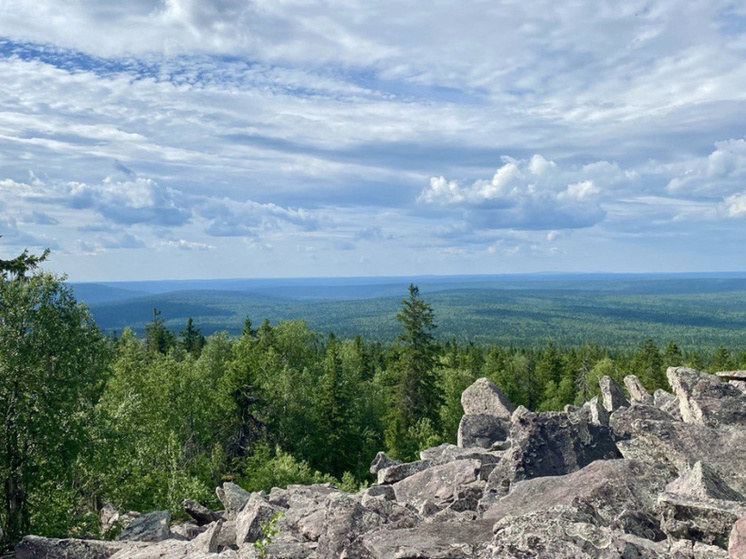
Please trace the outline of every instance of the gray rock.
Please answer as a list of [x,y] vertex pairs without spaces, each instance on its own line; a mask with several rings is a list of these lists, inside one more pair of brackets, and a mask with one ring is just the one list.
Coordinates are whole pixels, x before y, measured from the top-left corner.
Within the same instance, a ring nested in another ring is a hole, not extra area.
[[673,421],[671,415],[654,406],[650,406],[633,402],[631,406],[618,409],[610,416],[608,424],[617,437],[622,439],[626,439],[631,437],[637,433],[637,425],[642,421],[663,421],[668,422]]
[[468,414],[463,416],[458,427],[457,440],[457,446],[464,448],[481,448],[490,449],[495,442],[505,440],[509,437],[510,422],[506,419],[486,414]]
[[492,538],[491,524],[479,521],[468,523],[443,521],[400,530],[377,530],[365,535],[362,539],[362,547],[372,559],[473,559],[486,548]]
[[673,418],[680,421],[682,420],[679,402],[676,396],[658,388],[653,394],[654,402],[654,406],[667,413]]
[[371,464],[369,470],[371,474],[377,474],[380,470],[396,465],[401,464],[401,461],[392,459],[387,456],[384,452],[380,451],[376,455]]
[[26,536],[15,548],[15,559],[107,559],[126,547],[133,544],[126,542],[116,542],[74,539],[63,539],[47,538],[36,536]]
[[729,537],[734,524],[738,519],[746,514],[746,504],[729,501],[695,498],[663,492],[659,497],[659,506],[661,513],[661,528],[669,538],[690,540],[727,549]]
[[603,401],[604,408],[610,413],[620,408],[620,407],[629,406],[629,402],[625,396],[623,391],[619,385],[613,379],[608,376],[604,376],[599,380]]
[[484,512],[484,519],[497,521],[507,516],[521,516],[559,507],[566,511],[574,511],[590,515],[592,524],[613,528],[651,540],[661,540],[664,536],[658,526],[657,499],[659,492],[665,488],[670,479],[670,474],[642,462],[620,459],[596,461],[580,470],[563,476],[538,478],[517,482],[513,485],[509,494],[496,502]]
[[199,550],[195,548],[192,542],[187,542],[170,539],[137,548],[129,546],[111,557],[111,559],[216,559],[238,559],[238,555],[233,550],[227,550],[219,555],[212,553]]
[[458,490],[464,486],[477,482],[481,465],[478,460],[458,460],[432,467],[401,480],[393,485],[397,502],[401,504],[406,504],[416,508],[426,501],[431,501],[441,509],[455,502],[458,498]]
[[216,521],[220,518],[219,515],[199,503],[189,499],[185,499],[182,504],[184,512],[194,519],[199,526],[206,525]]
[[732,559],[741,559],[746,558],[746,516],[739,519],[734,525],[730,535],[728,548],[729,554]]
[[194,539],[192,543],[195,550],[210,553],[219,553],[220,533],[224,521],[221,519],[208,525],[205,531]]
[[608,426],[609,422],[609,413],[600,401],[598,396],[594,396],[589,402],[587,402],[590,413],[590,422],[596,425]]
[[366,498],[381,498],[385,500],[395,500],[396,496],[395,491],[392,485],[375,485],[365,489],[362,493],[362,500],[363,504]]
[[377,476],[378,484],[390,484],[395,483],[412,475],[428,468],[432,465],[427,459],[418,461],[395,465],[382,469],[377,472]]
[[249,499],[236,517],[236,543],[240,550],[246,543],[250,544],[262,538],[264,534],[263,529],[281,510],[269,502],[266,497],[259,493],[252,493]]
[[509,420],[515,408],[498,386],[487,378],[481,378],[477,380],[462,393],[461,398],[461,403],[466,415],[490,415]]
[[251,494],[236,484],[231,482],[225,482],[222,487],[216,488],[216,494],[223,505],[225,510],[226,519],[234,519],[238,513],[248,501]]
[[496,441],[490,450],[483,450],[479,448],[462,448],[456,445],[447,443],[420,451],[420,459],[429,461],[433,466],[447,463],[456,460],[466,460],[475,459],[480,461],[482,465],[500,462],[499,461],[504,454],[504,450],[492,450],[497,444],[506,448],[510,447],[510,441]]
[[170,513],[167,509],[163,511],[156,511],[136,517],[126,526],[122,530],[116,538],[119,541],[128,541],[159,542],[167,539],[171,536],[169,527],[170,521]]
[[743,393],[735,387],[727,383],[722,382],[717,376],[704,373],[685,367],[668,367],[667,374],[669,383],[676,394],[679,401],[681,414],[683,422],[713,427],[717,427],[731,425],[746,426],[746,399]]
[[704,500],[709,499],[736,501],[745,501],[744,496],[727,485],[717,472],[699,460],[692,468],[685,469],[676,480],[672,481],[666,488],[666,492]]
[[746,381],[746,370],[736,370],[732,371],[719,371],[714,374],[723,380],[728,381]]
[[627,375],[624,379],[624,384],[632,402],[636,402],[647,405],[654,405],[654,398],[650,395],[636,375]]
[[512,447],[490,475],[488,482],[488,491],[499,495],[507,493],[511,484],[517,481],[539,477],[564,475],[580,469],[596,460],[621,458],[612,433],[608,427],[596,425],[578,419],[563,412],[553,412],[533,413],[519,408],[513,415],[511,430]]

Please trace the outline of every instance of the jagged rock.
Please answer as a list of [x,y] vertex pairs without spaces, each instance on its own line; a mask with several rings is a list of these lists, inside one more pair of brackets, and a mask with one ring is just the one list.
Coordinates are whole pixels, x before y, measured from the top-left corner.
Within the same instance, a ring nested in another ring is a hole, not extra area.
[[650,395],[636,375],[627,375],[624,379],[624,384],[629,394],[631,401],[647,405],[654,405],[654,398]]
[[670,480],[670,475],[666,472],[638,461],[620,459],[616,460],[599,460],[577,471],[563,476],[538,478],[516,482],[508,495],[499,500],[484,512],[483,518],[496,521],[508,516],[518,516],[563,506],[566,511],[574,510],[591,515],[594,524],[616,529],[652,540],[661,540],[664,536],[658,527],[657,496]]
[[735,370],[731,371],[719,371],[714,374],[723,380],[728,381],[746,381],[746,370]]
[[[480,461],[482,465],[496,463],[500,460],[504,453],[504,450],[483,450],[479,448],[463,448],[449,443],[445,443],[441,445],[420,451],[420,459],[429,461],[433,466],[447,463],[456,460],[466,460],[475,459]],[[508,443],[507,448],[510,446],[509,441],[498,441],[498,443]],[[493,443],[493,448],[497,443]]]
[[121,530],[116,539],[119,541],[128,541],[159,542],[167,539],[171,536],[169,527],[170,521],[170,513],[168,510],[156,511],[137,517]]
[[264,535],[263,530],[264,525],[270,522],[275,515],[281,512],[281,509],[271,504],[263,494],[259,493],[252,493],[249,499],[236,517],[236,544],[241,548],[247,543],[252,543],[260,539]]
[[366,552],[362,546],[360,536],[384,525],[393,530],[411,528],[420,523],[420,517],[410,509],[391,501],[372,499],[365,508],[354,496],[341,494],[330,496],[326,505],[323,531],[318,541],[317,554],[318,559],[362,558]]
[[679,402],[676,396],[658,388],[653,395],[655,407],[669,414],[673,418],[680,421],[682,420]]
[[224,521],[220,519],[208,525],[205,531],[193,540],[193,546],[195,550],[210,553],[219,553],[220,533]]
[[396,465],[401,464],[401,461],[392,459],[387,456],[383,451],[379,451],[371,463],[369,470],[371,474],[377,474],[380,470]]
[[128,547],[116,553],[110,559],[226,559],[238,559],[238,554],[233,550],[224,550],[218,555],[200,550],[195,548],[193,542],[187,542],[170,539],[137,548],[133,547]]
[[477,481],[481,464],[476,460],[458,460],[441,465],[432,467],[404,479],[393,485],[398,503],[411,505],[416,508],[428,499],[442,509],[457,500],[457,493],[460,488],[473,483]]
[[594,396],[588,403],[588,408],[590,412],[590,422],[596,425],[608,426],[609,422],[609,413],[600,401],[598,396]]
[[371,559],[473,559],[484,549],[492,538],[491,524],[477,521],[467,524],[463,522],[441,522],[421,525],[413,528],[397,530],[376,530],[362,537],[362,547]]
[[226,519],[234,519],[238,513],[248,501],[251,494],[236,484],[231,482],[225,482],[222,487],[216,488],[216,494],[223,505],[225,510]]
[[675,480],[666,487],[666,492],[681,495],[702,499],[714,499],[734,501],[745,501],[744,496],[727,485],[717,472],[699,460],[691,469],[687,469]]
[[604,376],[599,380],[603,401],[604,408],[610,413],[620,408],[620,407],[629,406],[629,402],[625,396],[623,391],[619,385],[613,379],[608,376]]
[[728,548],[730,559],[742,559],[746,558],[746,515],[735,522],[730,535]]
[[189,499],[185,499],[182,504],[184,512],[194,519],[199,526],[206,525],[216,521],[220,518],[219,515],[201,504]]
[[727,383],[722,382],[717,376],[704,373],[685,367],[668,367],[667,374],[669,383],[676,394],[679,401],[681,414],[683,422],[714,427],[733,425],[746,426],[746,399],[743,393],[735,387]]
[[480,559],[522,559],[531,557],[553,559],[608,559],[631,558],[660,559],[669,558],[668,545],[663,542],[655,542],[607,528],[594,525],[592,515],[559,506],[545,511],[535,512],[518,516],[508,515],[499,520],[494,526],[494,538],[486,553],[479,556]]
[[509,434],[510,422],[506,419],[486,414],[467,414],[462,417],[458,428],[457,439],[457,446],[463,448],[481,448],[490,449],[495,442],[506,440]]
[[378,484],[390,484],[395,483],[412,475],[428,468],[432,465],[428,460],[421,460],[412,462],[394,465],[377,471],[377,477]]
[[208,525],[199,526],[195,521],[190,519],[190,520],[170,525],[171,538],[179,539],[187,541],[195,538],[206,531]]
[[15,548],[15,559],[107,559],[131,544],[127,542],[118,542],[72,539],[58,539],[33,536],[26,536]]
[[613,439],[612,431],[607,427],[592,424],[562,412],[533,413],[519,407],[514,413],[511,428],[512,447],[490,475],[488,482],[488,492],[499,495],[507,493],[511,484],[517,481],[539,477],[563,475],[580,469],[596,460],[622,458]]
[[461,398],[461,402],[465,415],[491,415],[508,420],[515,409],[515,408],[498,386],[487,378],[481,378],[477,380],[462,393]]
[[683,539],[701,542],[709,545],[713,545],[727,550],[729,537],[734,523],[742,516],[746,515],[746,505],[737,502],[712,499],[702,499],[668,493],[662,493],[659,498],[659,505],[661,513],[661,528],[671,539]]
[[286,509],[291,508],[295,509],[314,508],[324,504],[327,497],[331,494],[341,492],[336,488],[327,482],[323,484],[301,485],[289,485],[285,489],[277,488],[272,489],[267,499],[272,505]]
[[610,416],[608,424],[617,437],[621,439],[627,439],[637,432],[637,427],[641,421],[649,421],[653,420],[662,421],[672,421],[673,419],[670,415],[656,407],[633,402],[631,406],[618,409]]
[[370,487],[363,491],[362,499],[371,498],[382,498],[385,500],[395,500],[396,497],[394,488],[390,485],[375,485]]
[[700,461],[716,472],[728,486],[742,495],[746,495],[746,468],[738,466],[746,463],[746,429],[718,429],[669,420],[649,420],[641,419],[630,423],[628,427],[629,433],[628,440],[618,441],[617,446],[625,458],[638,459],[665,468],[677,475],[686,471],[690,464]]

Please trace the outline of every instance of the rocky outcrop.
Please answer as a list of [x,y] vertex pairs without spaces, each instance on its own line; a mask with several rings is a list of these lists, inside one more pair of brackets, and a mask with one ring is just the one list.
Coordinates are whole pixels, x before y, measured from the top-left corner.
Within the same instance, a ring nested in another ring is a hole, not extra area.
[[[446,444],[423,450],[418,461],[401,464],[379,452],[370,468],[379,483],[352,495],[329,485],[294,486],[251,494],[229,482],[216,490],[225,510],[218,513],[187,500],[183,507],[193,519],[173,526],[170,531],[144,530],[163,541],[96,542],[28,537],[16,549],[17,558],[62,559],[254,559],[363,559],[644,558],[709,559],[746,557],[746,394],[730,383],[741,381],[676,367],[667,372],[674,395],[659,389],[651,396],[634,375],[625,378],[629,399],[611,378],[601,379],[602,397],[561,412],[534,413],[521,406],[514,410],[498,387],[484,378],[477,381],[461,396],[465,414],[458,432],[458,445]],[[122,533],[133,533],[148,515],[139,515]],[[255,543],[263,538],[268,547],[261,554]]]
[[169,510],[157,511],[142,515],[137,517],[121,530],[116,539],[121,541],[158,542],[169,539],[171,535],[170,528],[170,522],[171,518]]

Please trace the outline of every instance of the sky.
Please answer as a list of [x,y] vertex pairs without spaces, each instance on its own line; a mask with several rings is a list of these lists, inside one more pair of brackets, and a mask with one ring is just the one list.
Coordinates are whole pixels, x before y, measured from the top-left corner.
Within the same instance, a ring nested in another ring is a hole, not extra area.
[[78,281],[221,278],[523,273],[545,271],[664,272],[746,271],[746,3],[717,0],[520,0],[332,0],[129,0],[0,0],[0,259],[51,248],[47,269]]

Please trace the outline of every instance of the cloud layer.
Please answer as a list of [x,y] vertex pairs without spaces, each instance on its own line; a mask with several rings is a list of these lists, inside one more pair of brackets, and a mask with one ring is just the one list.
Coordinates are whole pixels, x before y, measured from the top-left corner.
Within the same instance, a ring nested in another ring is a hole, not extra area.
[[729,1],[639,0],[628,2],[480,2],[439,3],[290,0],[142,0],[113,4],[90,0],[25,2],[0,0],[0,99],[0,254],[12,254],[26,247],[53,247],[53,266],[77,279],[498,272],[542,270],[651,270],[742,269],[739,246],[746,226],[746,10]]

